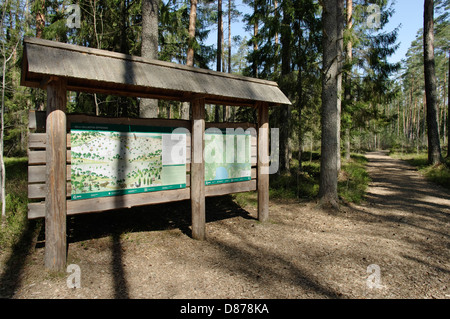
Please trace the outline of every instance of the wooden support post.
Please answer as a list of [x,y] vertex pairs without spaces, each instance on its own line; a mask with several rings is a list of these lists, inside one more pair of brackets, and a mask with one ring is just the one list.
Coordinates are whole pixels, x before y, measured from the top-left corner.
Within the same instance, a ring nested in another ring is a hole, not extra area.
[[191,167],[190,176],[191,180],[190,184],[191,198],[192,230],[192,236],[194,239],[205,240],[205,178],[204,147],[205,117],[205,101],[202,97],[201,99],[196,99],[191,102],[192,118],[191,143]]
[[258,158],[257,162],[258,204],[258,221],[267,221],[269,214],[269,144],[269,126],[268,103],[257,103],[256,105],[258,109]]
[[63,271],[66,263],[66,165],[66,152],[67,144],[66,139],[67,135],[66,128],[66,105],[67,99],[66,82],[64,79],[52,77],[47,86],[47,100],[46,141],[46,196],[45,207],[46,211],[45,216],[45,267],[50,270],[55,271]]

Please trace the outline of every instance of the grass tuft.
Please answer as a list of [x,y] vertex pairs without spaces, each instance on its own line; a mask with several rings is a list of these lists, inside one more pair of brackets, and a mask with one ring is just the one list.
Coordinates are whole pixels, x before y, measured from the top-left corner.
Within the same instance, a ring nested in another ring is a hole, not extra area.
[[368,160],[363,155],[357,154],[352,154],[351,158],[348,162],[343,161],[342,164],[340,177],[338,183],[338,195],[345,201],[359,204],[364,198],[370,179],[366,169],[366,165]]
[[426,152],[416,153],[402,153],[393,151],[389,154],[394,158],[404,160],[413,166],[417,168],[419,172],[423,175],[430,181],[446,188],[450,190],[450,159],[446,158],[443,163],[436,165],[430,165],[428,162],[428,156]]
[[[317,151],[312,154],[305,152],[305,159],[302,163],[302,172],[297,173],[299,164],[297,159],[291,160],[291,166],[290,171],[282,174],[275,174],[270,176],[270,188],[269,190],[271,199],[314,199],[318,198],[320,173],[320,155]],[[348,202],[360,203],[363,199],[370,180],[366,168],[367,159],[362,155],[353,153],[349,161],[342,160],[341,171],[338,183],[338,194],[341,199]]]
[[27,168],[28,164],[26,156],[23,158],[5,158],[6,184],[6,220],[0,230],[0,248],[13,245],[18,240],[26,226],[28,221],[27,216],[28,193],[27,184]]

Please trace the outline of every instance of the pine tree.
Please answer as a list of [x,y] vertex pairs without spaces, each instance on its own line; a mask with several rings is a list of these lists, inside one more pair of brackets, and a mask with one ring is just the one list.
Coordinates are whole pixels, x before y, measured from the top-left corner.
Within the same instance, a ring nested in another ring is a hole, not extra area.
[[[18,85],[15,80],[15,73],[14,66],[9,62],[11,61],[15,62],[17,58],[17,51],[21,40],[23,27],[19,22],[18,16],[21,15],[20,2],[18,1],[5,1],[2,5],[2,13],[0,17],[0,49],[2,61],[2,83],[0,117],[0,196],[2,203],[1,209],[2,225],[6,218],[6,171],[4,159],[5,132],[6,104],[7,74],[12,75],[8,78],[11,80],[11,87]],[[9,98],[14,98],[15,93],[9,93]],[[9,24],[9,28],[5,27]]]
[[392,99],[394,92],[390,76],[399,70],[400,64],[388,62],[388,57],[392,55],[398,47],[397,41],[398,27],[388,33],[384,29],[393,13],[392,7],[387,0],[376,1],[377,9],[375,13],[371,10],[373,3],[366,0],[354,0],[347,5],[351,12],[351,28],[348,20],[347,28],[344,32],[344,39],[347,49],[347,60],[344,66],[344,100],[342,114],[342,125],[346,133],[346,154],[349,154],[351,138],[359,135],[360,144],[364,140],[370,144],[369,148],[376,147],[379,143],[370,143],[369,138],[380,140],[378,136],[380,130],[388,120],[383,114],[384,106]]
[[339,45],[339,41],[338,37],[341,32],[338,27],[344,27],[340,21],[342,12],[339,12],[339,8],[343,8],[343,0],[325,0],[323,3],[323,11],[322,15],[323,27],[323,52],[322,95],[322,124],[321,154],[320,175],[319,196],[321,204],[325,206],[338,207],[337,189],[338,163],[337,157],[339,145],[338,128],[339,115],[338,102],[338,83],[339,63],[338,59]]
[[428,160],[430,164],[439,164],[442,160],[437,119],[437,108],[435,64],[434,55],[434,0],[424,0],[424,40],[423,44],[424,48],[424,70],[425,86],[427,109],[428,146]]
[[[150,59],[158,59],[158,22],[159,0],[142,0],[142,33],[141,56]],[[158,117],[158,100],[154,99],[146,99],[144,98],[140,100],[139,109],[139,115],[143,118],[154,118]]]
[[[343,110],[352,103],[351,88],[351,78],[353,49],[351,35],[353,23],[353,17],[352,19],[353,11],[353,4],[352,0],[346,0],[346,28],[347,34],[346,57],[345,69],[344,88],[344,99]],[[347,161],[350,160],[351,145],[350,138],[350,130],[349,123],[346,123],[345,132],[345,157]]]
[[[188,28],[189,33],[188,46],[186,62],[186,66],[194,66],[194,55],[195,33],[196,29],[197,11],[197,0],[190,0],[190,4],[191,4],[190,8],[189,19],[189,30]],[[189,119],[190,105],[188,102],[183,102],[181,107],[180,118],[188,120]]]

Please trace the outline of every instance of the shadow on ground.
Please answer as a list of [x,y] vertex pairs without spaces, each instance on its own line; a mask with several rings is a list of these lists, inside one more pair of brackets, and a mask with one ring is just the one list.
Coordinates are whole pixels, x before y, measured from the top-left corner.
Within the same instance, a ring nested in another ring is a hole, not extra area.
[[[175,229],[179,229],[191,238],[191,218],[190,201],[181,201],[156,205],[144,206],[96,213],[67,216],[67,245],[86,240],[107,237],[112,238],[112,256],[113,262],[111,266],[115,275],[115,298],[125,298],[129,297],[122,260],[122,251],[120,238],[122,234],[133,232],[148,232]],[[43,248],[45,244],[45,228],[44,221],[29,220],[19,239],[12,248],[0,277],[0,298],[13,298],[16,291],[21,285],[23,272],[30,255],[35,248]],[[255,219],[249,213],[234,202],[231,196],[227,196],[206,198],[206,223],[240,216],[246,219]]]

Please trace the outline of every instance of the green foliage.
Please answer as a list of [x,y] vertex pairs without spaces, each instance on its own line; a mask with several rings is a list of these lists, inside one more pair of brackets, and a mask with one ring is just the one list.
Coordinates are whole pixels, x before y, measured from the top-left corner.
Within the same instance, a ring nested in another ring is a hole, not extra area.
[[[252,37],[233,40],[238,49],[232,58],[233,72],[276,81],[293,103],[286,114],[282,114],[279,107],[270,110],[270,127],[289,127],[285,144],[289,145],[293,153],[310,142],[310,150],[302,154],[301,163],[293,155],[290,170],[280,175],[271,176],[271,198],[313,198],[317,196],[320,165],[318,153],[313,151],[320,136],[322,25],[320,0],[278,0],[276,9],[274,1],[245,0],[250,9],[244,19]],[[395,82],[391,79],[398,67],[387,62],[397,47],[397,29],[387,33],[384,29],[393,13],[390,0],[353,0],[353,29],[344,32],[344,45],[351,40],[353,47],[353,61],[345,65],[344,88],[350,91],[352,99],[342,102],[342,131],[349,128],[353,151],[403,145],[411,147],[412,141],[419,146],[424,136],[422,43],[420,30],[407,55],[400,80]],[[21,39],[24,35],[36,35],[36,16],[44,7],[45,23],[42,36],[47,39],[140,56],[142,27],[141,0],[59,0],[55,1],[41,0],[32,1],[30,15],[24,12],[25,0],[10,1],[3,11],[4,23],[0,40],[6,55],[11,53],[15,43],[19,40],[18,51],[7,67],[5,99],[5,156],[24,155],[26,151],[27,129],[27,114],[29,109],[45,109],[45,91],[38,89],[23,88],[19,84],[22,52]],[[160,0],[159,15],[159,59],[184,64],[186,59],[190,2],[186,0]],[[67,112],[94,114],[98,105],[99,115],[136,117],[139,113],[139,99],[100,94],[70,93]],[[208,34],[217,28],[216,1],[199,1],[197,14],[194,62],[196,67],[208,68],[217,55],[215,47],[206,45]],[[449,0],[436,0],[435,44],[438,85],[442,88],[448,67],[446,56],[449,49]],[[344,200],[361,201],[367,180],[362,160],[354,155],[351,161],[343,163],[342,169],[344,173],[339,182],[339,194]],[[73,2],[81,6],[81,29],[69,29],[65,24],[67,16],[64,8]],[[381,9],[381,25],[379,29],[370,29],[366,22],[368,18],[367,5],[377,3]],[[237,107],[234,120],[254,122],[257,116],[254,108]],[[173,118],[179,117],[179,104],[160,100],[160,110],[170,110]],[[24,202],[10,192],[7,203],[10,210],[19,212]],[[442,175],[445,185],[446,167],[430,170],[428,174],[437,180]],[[259,26],[257,32],[253,33],[255,25]],[[441,121],[441,133],[445,121]],[[235,17],[239,13],[232,9]],[[418,120],[412,121],[416,113]]]
[[[188,38],[189,12],[190,8],[189,1],[168,1],[165,3],[161,0],[160,9],[160,17],[159,40],[160,46],[159,59],[166,61],[174,62],[184,64],[186,63],[186,54],[188,46]],[[197,9],[196,32],[194,46],[194,66],[204,68],[208,68],[208,64],[214,60],[215,52],[212,47],[204,44],[212,27],[214,19],[212,16],[214,12],[207,1],[199,1]]]
[[27,187],[27,169],[28,163],[27,158],[5,158],[6,182],[6,223],[0,227],[0,249],[3,247],[9,246],[16,242],[19,238],[28,221],[27,216],[27,208],[28,200],[27,196],[28,192]]
[[[392,3],[386,0],[372,1],[360,0],[362,1],[353,1],[353,29],[344,31],[344,48],[350,40],[353,48],[352,62],[347,60],[344,66],[344,79],[343,84],[345,97],[342,104],[342,131],[348,130],[354,148],[374,149],[378,146],[375,141],[383,130],[395,120],[395,114],[385,112],[386,108],[395,96],[398,89],[393,83],[391,76],[401,68],[398,63],[389,63],[388,58],[393,55],[399,45],[397,39],[399,26],[392,31],[386,31],[385,27],[393,13]],[[381,15],[379,28],[372,27],[367,23],[370,13],[366,9],[372,2],[379,6]]]
[[450,190],[450,161],[447,160],[446,163],[434,166],[429,166],[424,169],[423,168],[423,172],[428,179]]
[[254,192],[242,192],[244,193],[239,193],[233,194],[231,195],[234,200],[239,206],[244,207],[248,206],[257,207],[258,202],[257,198],[257,194]]
[[348,202],[359,203],[363,200],[369,183],[370,182],[370,178],[366,170],[366,166],[367,160],[363,155],[353,154],[348,162],[343,162],[341,169],[342,176],[338,182],[338,191],[339,197]]
[[291,167],[290,172],[283,173],[279,175],[271,175],[270,180],[270,197],[274,199],[287,198],[299,198],[303,199],[310,198],[317,198],[319,187],[320,165],[320,159],[317,153],[312,154],[314,159],[313,161],[308,161],[310,154],[304,151],[303,155],[302,172],[298,173],[298,161],[294,159],[291,162]]
[[428,156],[427,152],[402,153],[398,148],[390,153],[392,157],[404,160],[413,166],[417,168],[419,172],[432,182],[433,182],[450,190],[450,159],[448,158],[444,160],[444,163],[437,165],[430,165],[428,161]]
[[[390,105],[389,113],[398,117],[393,121],[389,132],[392,133],[396,131],[396,141],[392,146],[399,145],[406,148],[413,147],[417,149],[427,147],[426,117],[425,96],[423,50],[423,28],[417,30],[416,39],[412,41],[406,55],[406,59],[402,61],[402,69],[399,73],[398,80],[396,84],[396,94]],[[445,102],[448,97],[448,54],[450,47],[450,20],[449,18],[450,0],[440,0],[435,2],[434,46],[437,93],[438,121],[440,125],[439,130],[442,138],[443,133],[449,129],[444,125],[448,125],[444,116],[448,111],[448,106]]]
[[[302,155],[302,171],[298,174],[298,160],[291,160],[291,172],[278,175],[270,175],[270,188],[269,190],[271,199],[317,199],[319,188],[320,166],[320,154],[317,152],[311,153],[305,151]],[[364,198],[370,179],[366,170],[367,159],[362,155],[352,154],[350,160],[342,162],[341,172],[338,184],[338,194],[341,199],[347,202],[360,203]]]

